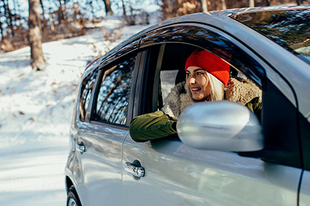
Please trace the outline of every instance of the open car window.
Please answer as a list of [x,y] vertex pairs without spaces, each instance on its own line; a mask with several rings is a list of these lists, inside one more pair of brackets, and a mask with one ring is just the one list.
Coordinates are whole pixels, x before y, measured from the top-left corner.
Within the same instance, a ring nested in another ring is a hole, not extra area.
[[[173,87],[182,82],[185,82],[186,78],[185,69],[185,63],[188,57],[197,47],[187,45],[183,44],[167,44],[165,48],[160,74],[159,99],[163,99],[163,106],[167,103],[167,98]],[[251,102],[254,98],[258,98],[256,101],[262,102],[262,91],[257,84],[249,78],[243,73],[231,64],[230,71],[230,80],[227,87],[225,89],[225,94],[224,99],[236,102],[246,106],[248,102]],[[160,104],[157,109],[161,111]],[[260,119],[260,114],[258,114],[258,115]]]

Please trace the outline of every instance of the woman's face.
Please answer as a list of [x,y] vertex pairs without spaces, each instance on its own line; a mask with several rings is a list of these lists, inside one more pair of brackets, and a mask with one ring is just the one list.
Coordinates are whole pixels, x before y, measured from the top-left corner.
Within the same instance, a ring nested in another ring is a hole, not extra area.
[[191,66],[186,69],[186,72],[187,84],[191,92],[192,96],[193,99],[197,101],[203,100],[207,98],[211,93],[211,88],[209,78],[208,78],[206,70],[196,66]]

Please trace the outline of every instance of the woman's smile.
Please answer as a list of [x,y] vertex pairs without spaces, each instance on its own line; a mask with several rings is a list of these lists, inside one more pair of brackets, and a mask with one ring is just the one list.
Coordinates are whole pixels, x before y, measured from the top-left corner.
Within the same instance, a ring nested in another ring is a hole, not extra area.
[[193,93],[197,93],[202,89],[199,87],[191,87],[192,94]]

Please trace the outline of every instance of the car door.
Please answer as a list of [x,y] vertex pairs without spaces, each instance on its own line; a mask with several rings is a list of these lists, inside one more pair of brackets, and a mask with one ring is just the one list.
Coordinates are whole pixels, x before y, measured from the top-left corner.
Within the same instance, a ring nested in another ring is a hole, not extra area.
[[131,96],[135,67],[137,64],[137,54],[133,53],[116,60],[102,67],[99,66],[96,70],[97,76],[95,82],[93,77],[91,82],[87,84],[87,88],[92,88],[91,92],[86,92],[84,96],[88,103],[84,107],[89,109],[89,114],[82,115],[80,118],[84,118],[84,116],[89,116],[89,120],[81,121],[77,126],[77,154],[79,166],[76,170],[79,174],[76,175],[77,183],[77,190],[83,205],[122,205],[121,158],[122,143],[128,132],[127,120],[130,107]]
[[[263,101],[262,124],[264,131],[266,147],[263,151],[257,152],[241,153],[194,149],[175,139],[165,139],[138,143],[133,141],[129,134],[125,139],[123,147],[123,182],[124,204],[128,206],[139,204],[144,205],[259,205],[297,205],[299,183],[302,172],[298,141],[296,119],[296,99],[294,99],[294,92],[282,76],[263,60],[258,57],[242,43],[227,34],[210,27],[196,24],[183,24],[159,29],[152,32],[141,43],[141,48],[152,49],[152,40],[158,44],[159,36],[162,43],[170,43],[192,45],[209,50],[241,70],[242,73],[260,85],[263,91]],[[157,91],[159,79],[167,44],[161,47],[157,56],[158,63],[152,75],[147,72],[143,78],[148,78],[148,84],[144,84],[148,92],[153,91],[151,96],[155,98],[161,93]],[[152,104],[152,109],[140,111],[144,113],[155,111],[160,101],[156,99],[152,101],[144,99],[144,104]],[[132,173],[128,173],[128,164],[136,170],[143,169],[145,173],[140,177],[134,177]],[[154,86],[149,88],[150,77],[153,77]],[[142,85],[140,94],[144,91]],[[150,108],[148,105],[143,108]]]

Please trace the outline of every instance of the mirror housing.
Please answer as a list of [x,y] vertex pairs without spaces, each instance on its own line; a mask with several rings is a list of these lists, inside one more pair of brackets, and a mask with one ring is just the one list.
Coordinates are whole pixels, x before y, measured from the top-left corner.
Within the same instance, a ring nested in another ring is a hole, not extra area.
[[227,151],[242,152],[257,151],[264,148],[264,140],[262,132],[262,128],[258,119],[255,114],[250,111],[247,107],[237,103],[229,101],[214,101],[210,102],[196,103],[186,108],[180,115],[177,125],[178,136],[184,144],[197,149]]

